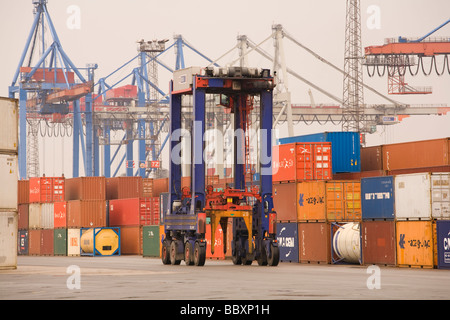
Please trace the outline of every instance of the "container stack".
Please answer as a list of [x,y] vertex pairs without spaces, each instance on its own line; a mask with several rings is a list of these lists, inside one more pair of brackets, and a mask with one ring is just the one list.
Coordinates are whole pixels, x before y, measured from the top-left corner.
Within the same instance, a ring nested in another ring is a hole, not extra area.
[[363,263],[368,264],[394,265],[408,267],[431,268],[450,268],[450,248],[447,244],[448,235],[450,231],[450,191],[449,187],[450,165],[450,138],[428,140],[376,146],[361,149],[361,173],[351,173],[338,176],[348,178],[360,178],[362,193],[362,231]]
[[1,180],[0,200],[0,269],[13,269],[17,268],[18,209],[18,107],[18,100],[0,97],[0,110],[2,115],[0,118],[0,182]]
[[274,206],[277,213],[277,229],[281,261],[308,263],[330,263],[340,259],[332,253],[332,238],[335,232],[344,224],[356,222],[358,229],[361,218],[361,186],[359,180],[335,180],[334,173],[342,172],[358,172],[360,168],[360,156],[359,135],[355,133],[341,132],[327,132],[322,134],[294,137],[279,139],[279,145],[273,147],[273,192]]

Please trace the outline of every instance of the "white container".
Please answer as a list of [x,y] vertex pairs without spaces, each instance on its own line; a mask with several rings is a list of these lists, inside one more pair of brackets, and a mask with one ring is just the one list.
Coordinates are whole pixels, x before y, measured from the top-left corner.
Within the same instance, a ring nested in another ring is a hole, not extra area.
[[5,211],[18,211],[18,156],[9,154],[0,154],[0,210]]
[[67,231],[67,255],[70,256],[80,256],[80,229],[76,229],[70,228]]
[[336,231],[333,237],[333,249],[337,256],[342,259],[346,262],[351,263],[360,263],[361,259],[361,247],[360,228],[360,224],[355,222],[351,222],[343,225]]
[[431,220],[431,173],[418,173],[416,174],[407,174],[395,176],[395,218],[398,220]]
[[447,220],[450,219],[450,173],[432,173],[431,178],[431,188],[432,210],[432,219],[443,219]]
[[0,212],[0,269],[17,269],[17,254],[18,250],[17,247],[18,225],[18,213],[13,211],[8,212]]
[[54,203],[29,203],[29,229],[54,229]]
[[11,154],[17,154],[18,150],[18,101],[15,99],[0,97],[0,153]]

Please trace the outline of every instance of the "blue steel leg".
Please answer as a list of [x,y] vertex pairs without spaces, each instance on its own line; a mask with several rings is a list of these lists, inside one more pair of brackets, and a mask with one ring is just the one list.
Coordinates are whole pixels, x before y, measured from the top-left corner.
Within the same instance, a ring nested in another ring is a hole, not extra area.
[[169,194],[170,192],[169,199],[170,212],[172,213],[172,204],[174,200],[181,200],[181,154],[177,152],[177,153],[173,150],[180,150],[181,142],[181,95],[172,95],[172,83],[171,81],[170,96],[170,132],[171,140],[170,138],[169,171]]
[[110,128],[109,124],[106,124],[104,128],[104,136],[106,140],[104,146],[104,176],[108,178],[111,177],[111,156],[110,135]]
[[21,88],[19,90],[19,142],[18,147],[19,175],[20,179],[27,179],[27,168],[26,164],[27,152],[26,147],[27,143],[26,120],[26,112],[27,92]]
[[127,141],[126,158],[126,176],[131,177],[133,176],[133,143],[132,128],[127,128],[127,137],[128,143]]
[[244,163],[244,156],[243,152],[245,144],[244,128],[241,128],[241,113],[240,109],[242,108],[241,103],[241,95],[236,100],[234,112],[234,174],[234,188],[244,190],[245,188]]
[[[139,158],[138,156],[139,167],[138,171],[140,176],[143,178],[145,177],[146,168],[141,164],[145,164],[146,160],[146,151],[145,130],[145,122],[143,119],[138,121],[138,135],[139,137],[138,148]],[[144,107],[145,105],[145,93],[140,91],[138,94],[138,107]]]
[[191,182],[192,188],[191,213],[203,210],[205,203],[205,164],[203,155],[204,145],[203,139],[205,130],[205,98],[206,94],[204,89],[196,88],[196,84],[194,81],[193,98],[193,117],[194,121],[193,126],[192,149],[193,153],[192,158],[192,169]]
[[80,121],[78,121],[78,120],[80,116],[80,111],[79,100],[75,100],[73,103],[73,168],[72,175],[75,179],[75,177],[79,177],[79,160],[80,128]]
[[85,174],[87,176],[93,176],[93,151],[94,147],[93,132],[93,126],[92,103],[92,95],[90,92],[85,99],[86,104],[85,108],[86,134],[86,145]]

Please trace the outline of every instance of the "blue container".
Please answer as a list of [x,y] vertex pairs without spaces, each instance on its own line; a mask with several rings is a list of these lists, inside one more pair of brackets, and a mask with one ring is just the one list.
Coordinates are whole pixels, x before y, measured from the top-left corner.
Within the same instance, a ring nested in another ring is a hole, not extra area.
[[361,196],[362,218],[364,220],[394,220],[395,216],[394,197],[394,176],[384,176],[380,177],[361,178]]
[[299,262],[299,254],[298,231],[298,223],[277,223],[277,237],[278,245],[280,253],[280,261],[285,262]]
[[285,144],[297,142],[331,142],[332,158],[332,173],[359,172],[361,171],[361,167],[360,160],[361,156],[360,145],[360,136],[358,132],[323,132],[325,133],[312,134],[293,137],[282,138],[278,139],[278,144]]
[[450,269],[450,220],[436,220],[437,246],[437,257],[438,255],[437,264],[437,268],[442,269]]

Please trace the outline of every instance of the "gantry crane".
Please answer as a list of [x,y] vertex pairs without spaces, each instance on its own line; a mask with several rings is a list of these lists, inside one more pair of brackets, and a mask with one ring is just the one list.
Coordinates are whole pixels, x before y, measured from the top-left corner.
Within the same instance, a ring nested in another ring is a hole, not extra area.
[[[180,264],[183,259],[187,265],[204,266],[206,254],[206,242],[205,238],[207,217],[211,222],[211,252],[214,253],[215,232],[220,223],[225,238],[227,233],[227,218],[233,218],[232,260],[234,264],[250,264],[256,259],[259,265],[267,265],[276,266],[279,261],[279,251],[276,238],[276,213],[273,208],[271,151],[272,135],[272,105],[274,82],[269,70],[236,67],[222,68],[209,67],[202,71],[200,68],[192,67],[174,72],[174,77],[170,85],[170,133],[169,202],[168,211],[163,213],[165,236],[162,247],[162,263],[167,264]],[[220,102],[215,110],[219,113],[222,107],[225,112],[233,113],[235,135],[234,164],[234,187],[221,191],[214,191],[213,186],[206,184],[206,169],[204,155],[205,118],[206,114],[205,101],[208,94],[220,95]],[[260,142],[259,155],[261,170],[260,187],[248,190],[246,173],[249,165],[247,156],[250,146],[247,137],[249,125],[249,113],[255,108],[254,97],[260,99],[259,111],[260,121]],[[188,151],[180,148],[180,141],[182,125],[182,98],[187,95],[193,98],[191,149],[191,179],[190,188],[181,188],[181,153]]]

